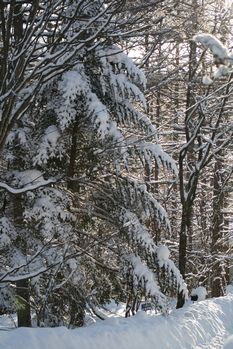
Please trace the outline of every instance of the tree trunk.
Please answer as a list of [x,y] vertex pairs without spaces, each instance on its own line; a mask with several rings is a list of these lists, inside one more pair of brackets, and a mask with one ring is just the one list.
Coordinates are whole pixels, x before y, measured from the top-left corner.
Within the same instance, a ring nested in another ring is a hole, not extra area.
[[30,303],[29,280],[28,279],[24,280],[21,280],[17,281],[16,286],[16,290],[18,306],[17,313],[18,327],[31,327]]
[[214,171],[214,180],[213,187],[214,185],[213,196],[213,221],[212,236],[211,249],[212,255],[214,259],[214,265],[212,273],[211,291],[212,297],[218,297],[223,295],[224,291],[224,287],[223,282],[221,261],[219,259],[219,253],[224,250],[223,242],[221,241],[222,237],[222,231],[224,220],[223,213],[222,211],[224,207],[224,192],[222,186],[223,182],[222,173],[223,166],[222,165],[222,161],[218,159],[215,164]]
[[[70,157],[67,174],[68,174],[67,188],[73,192],[73,193],[77,193],[81,190],[80,189],[79,183],[73,180],[75,176],[76,174],[77,176],[77,166],[78,146],[78,135],[80,131],[78,127],[78,121],[76,120],[73,127],[72,131],[70,151]],[[75,301],[70,302],[74,304],[71,306],[70,315],[70,326],[75,327],[80,327],[84,325],[85,313],[86,301],[80,295],[80,299]]]
[[70,153],[70,159],[67,172],[68,178],[67,185],[68,189],[74,191],[74,192],[78,192],[79,191],[79,187],[76,182],[73,181],[73,178],[76,172],[75,170],[76,168],[77,147],[77,141],[78,127],[77,123],[75,123],[72,130],[71,142]]
[[[20,280],[16,282],[16,292],[18,304],[17,312],[18,326],[21,327],[31,327],[30,301],[29,282],[28,278],[25,280]],[[17,245],[21,250],[24,256],[28,255],[27,254],[27,242],[22,230],[23,216],[22,198],[20,194],[19,196],[13,198],[14,218],[15,227],[18,229]]]
[[[192,148],[192,144],[190,144],[187,149],[184,156],[180,152],[179,161],[179,166],[180,190],[182,209],[182,215],[179,242],[179,270],[185,280],[187,256],[187,243],[189,244],[189,248],[192,249],[192,208],[197,186],[197,176],[195,181],[191,180],[192,173],[190,173],[189,162],[191,164],[193,160]],[[195,42],[191,41],[189,45],[189,68],[187,89],[186,96],[186,105],[185,126],[186,142],[188,143],[192,135],[192,130],[193,126],[190,117],[193,111],[191,107],[195,104],[195,100],[193,98],[193,88],[194,90],[193,77],[195,72],[197,61],[197,48]],[[195,33],[197,26],[197,16],[196,12],[197,4],[197,0],[192,0],[192,29]],[[184,305],[185,301],[183,291],[178,292],[177,303],[177,308],[180,308]],[[185,160],[188,164],[187,172],[184,169]],[[186,195],[190,195],[190,199],[186,199]],[[189,185],[186,188],[185,182]]]
[[[179,269],[184,279],[185,279],[187,256],[187,244],[189,232],[191,226],[192,210],[192,203],[186,202],[186,206],[183,206],[183,210],[182,217],[180,234],[179,245]],[[177,306],[175,307],[179,308],[183,307],[183,306],[185,302],[185,296],[182,291],[178,293],[177,302]]]

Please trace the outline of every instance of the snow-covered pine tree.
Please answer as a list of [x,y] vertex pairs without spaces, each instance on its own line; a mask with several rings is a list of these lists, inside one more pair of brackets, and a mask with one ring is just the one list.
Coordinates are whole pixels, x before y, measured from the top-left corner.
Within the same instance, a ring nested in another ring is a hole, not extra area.
[[[165,247],[157,247],[153,240],[153,232],[148,229],[147,222],[148,218],[155,220],[158,225],[164,224],[170,230],[168,216],[153,194],[149,192],[144,181],[144,166],[164,165],[176,174],[176,167],[171,159],[156,142],[156,130],[142,110],[146,110],[146,102],[142,91],[146,82],[143,74],[112,40],[111,36],[115,23],[105,26],[109,18],[101,1],[90,2],[86,0],[85,6],[81,6],[79,15],[82,20],[75,22],[68,32],[63,35],[73,36],[89,20],[98,18],[86,33],[89,43],[77,52],[75,58],[76,63],[44,86],[42,92],[36,96],[34,106],[23,116],[21,129],[18,125],[8,137],[5,158],[9,160],[11,165],[5,176],[10,186],[27,188],[28,184],[45,183],[47,177],[54,177],[54,183],[49,187],[41,188],[21,194],[21,214],[20,229],[21,239],[27,243],[27,254],[17,245],[27,268],[16,269],[13,274],[3,269],[1,281],[14,280],[14,275],[19,278],[24,274],[31,282],[31,296],[40,322],[56,325],[64,323],[65,319],[71,325],[77,325],[82,323],[85,308],[95,312],[95,305],[104,303],[111,298],[118,300],[128,296],[150,297],[156,306],[166,311],[166,297],[159,285],[162,286],[160,268],[165,275],[168,288],[186,292],[186,286],[175,265],[169,258],[169,253]],[[14,199],[9,197],[7,210],[4,215],[14,227],[15,223],[10,208]],[[91,39],[97,30],[103,36],[97,41]],[[28,150],[27,157],[19,153]],[[8,242],[14,246],[13,239]],[[75,319],[74,309],[78,315]],[[8,272],[5,279],[3,273]]]

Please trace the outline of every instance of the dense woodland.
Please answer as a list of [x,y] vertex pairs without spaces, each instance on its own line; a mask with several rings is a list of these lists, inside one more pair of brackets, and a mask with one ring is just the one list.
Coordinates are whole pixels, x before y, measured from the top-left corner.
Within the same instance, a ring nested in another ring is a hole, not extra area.
[[232,34],[233,8],[230,3],[223,0],[158,0],[154,1],[128,0],[0,0],[0,280],[0,314],[18,312],[18,326],[31,326],[33,317],[39,326],[83,326],[87,311],[104,320],[101,310],[110,300],[126,303],[126,316],[135,315],[141,301],[149,300],[156,312],[167,314],[176,298],[178,308],[183,306],[190,291],[198,286],[206,287],[209,297],[223,296],[226,285],[232,282],[233,198],[232,194],[233,104],[233,39]]

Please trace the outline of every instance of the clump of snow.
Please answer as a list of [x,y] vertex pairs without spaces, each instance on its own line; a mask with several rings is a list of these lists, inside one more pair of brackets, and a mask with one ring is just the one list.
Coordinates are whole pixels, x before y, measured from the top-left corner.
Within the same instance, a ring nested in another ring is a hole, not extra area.
[[135,79],[142,84],[145,89],[146,85],[146,78],[142,70],[137,67],[129,56],[123,52],[121,48],[115,45],[113,45],[113,46],[107,49],[99,51],[99,54],[102,59],[105,58],[110,63],[117,64],[119,69],[126,69],[131,78]]
[[203,76],[202,82],[203,84],[208,86],[212,84],[213,82],[213,81],[209,76],[205,75],[206,76]]
[[26,128],[22,128],[18,127],[18,128],[11,131],[8,135],[6,139],[6,145],[12,145],[15,140],[17,139],[17,142],[21,145],[27,145],[27,137]]
[[193,38],[194,41],[197,42],[201,43],[202,45],[211,50],[212,54],[222,60],[224,60],[228,58],[229,56],[228,50],[216,37],[211,34],[205,33],[200,33],[202,34],[195,35]]
[[202,286],[200,286],[192,290],[191,295],[192,296],[196,296],[199,298],[196,300],[201,301],[205,300],[208,293],[207,292],[206,288]]
[[[86,87],[86,83],[85,74],[83,77],[81,68],[78,64],[77,70],[69,71],[63,74],[62,79],[59,83],[59,88],[62,92],[62,103],[59,107],[55,109],[59,117],[60,124],[60,128],[63,130],[71,124],[75,119],[76,113],[75,102],[77,95],[81,95],[83,91],[85,94]],[[79,70],[78,72],[78,68],[80,68]]]
[[216,71],[214,73],[214,78],[217,79],[221,77],[228,76],[230,72],[228,67],[224,65],[220,65]]
[[34,164],[39,164],[39,165],[47,163],[49,159],[56,157],[61,159],[62,155],[62,150],[63,150],[60,144],[59,143],[60,133],[58,129],[55,125],[50,125],[45,131],[40,143],[37,153],[34,159]]
[[43,174],[38,170],[33,169],[33,170],[18,171],[14,171],[14,179],[20,187],[31,183],[35,184],[42,181],[43,179]]
[[103,313],[107,316],[105,317],[112,317],[116,316],[121,317],[125,317],[126,306],[125,303],[117,302],[113,300],[111,300],[111,301],[103,306],[103,309],[101,309],[102,313]]
[[162,260],[167,261],[169,259],[170,253],[170,252],[167,246],[163,245],[160,245],[157,249],[157,256],[159,260]]
[[226,295],[231,294],[233,294],[233,285],[228,285],[227,284],[226,289],[225,293],[226,291]]

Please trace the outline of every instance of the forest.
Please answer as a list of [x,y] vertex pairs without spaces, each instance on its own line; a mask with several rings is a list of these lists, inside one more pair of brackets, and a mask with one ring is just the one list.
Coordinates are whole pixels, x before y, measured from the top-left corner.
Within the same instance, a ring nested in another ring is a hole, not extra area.
[[233,6],[231,1],[216,0],[0,0],[0,315],[17,313],[17,327],[83,327],[87,313],[101,320],[106,318],[105,305],[113,301],[125,304],[124,317],[135,316],[142,302],[148,302],[155,313],[167,316],[172,308],[183,308],[192,291],[201,287],[209,298],[225,296],[227,285],[233,284],[233,170],[232,161],[233,137]]

